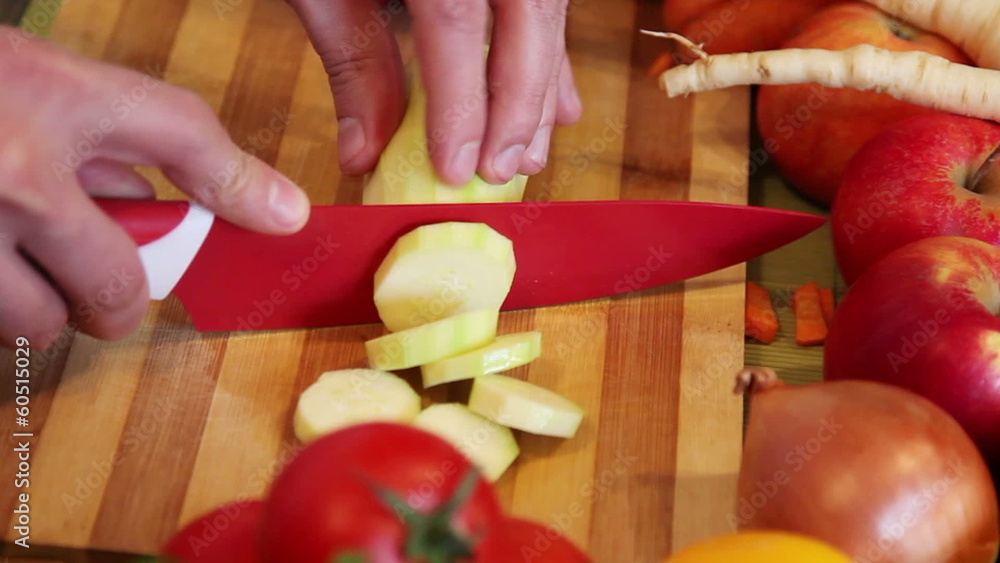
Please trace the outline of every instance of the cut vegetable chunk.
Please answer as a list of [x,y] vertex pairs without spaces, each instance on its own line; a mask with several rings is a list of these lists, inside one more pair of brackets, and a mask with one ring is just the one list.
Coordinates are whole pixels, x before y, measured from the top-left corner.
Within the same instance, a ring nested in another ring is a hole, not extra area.
[[371,368],[383,370],[395,370],[415,367],[457,355],[485,346],[494,341],[496,337],[499,314],[498,309],[478,309],[399,332],[389,334],[367,341],[365,345]]
[[492,343],[485,347],[463,354],[421,366],[421,370],[424,388],[508,370],[531,362],[540,356],[542,335],[537,330],[500,336]]
[[499,424],[534,434],[569,438],[575,435],[584,417],[584,410],[571,400],[548,389],[508,376],[498,374],[482,375],[474,379],[469,401],[469,409]]
[[511,465],[520,453],[520,449],[510,428],[500,425],[473,412],[467,406],[457,403],[442,403],[429,406],[414,419],[413,425],[441,437],[453,445],[483,472],[484,477],[491,481],[496,481]]
[[513,243],[484,223],[446,222],[418,227],[398,239],[376,272],[374,280],[374,299],[380,318],[390,331],[397,332],[433,322],[468,311],[489,308],[499,309],[510,291],[516,269]]
[[822,311],[820,292],[818,284],[814,281],[794,289],[793,298],[793,307],[795,315],[796,325],[795,331],[797,344],[804,346],[823,344],[828,332],[828,328]]
[[363,192],[362,203],[366,205],[446,203],[468,203],[517,202],[522,200],[528,177],[518,173],[506,184],[489,184],[476,173],[466,185],[454,186],[442,182],[437,175],[430,160],[427,143],[426,116],[426,92],[421,82],[419,68],[414,64],[409,69],[410,97],[403,120],[384,150],[375,169],[367,181]]
[[381,421],[387,422],[410,423],[421,412],[421,399],[409,383],[394,374],[372,369],[346,369],[325,372],[300,395],[293,420],[294,433],[301,442],[308,443],[324,435],[353,424]]
[[745,307],[745,335],[764,343],[770,343],[775,340],[779,327],[779,321],[772,302],[770,291],[752,281],[748,281],[746,286]]

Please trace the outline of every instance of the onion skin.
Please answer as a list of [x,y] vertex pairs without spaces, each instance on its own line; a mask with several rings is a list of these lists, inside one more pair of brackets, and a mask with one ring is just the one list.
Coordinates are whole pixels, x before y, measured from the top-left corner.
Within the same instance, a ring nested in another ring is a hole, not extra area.
[[1000,518],[996,490],[984,460],[971,438],[949,414],[925,398],[902,388],[870,381],[843,381],[791,386],[783,384],[771,370],[749,370],[740,374],[736,391],[749,390],[752,398],[739,479],[737,502],[730,522],[742,530],[776,529],[816,537],[846,552],[858,563],[994,563],[1000,550]]

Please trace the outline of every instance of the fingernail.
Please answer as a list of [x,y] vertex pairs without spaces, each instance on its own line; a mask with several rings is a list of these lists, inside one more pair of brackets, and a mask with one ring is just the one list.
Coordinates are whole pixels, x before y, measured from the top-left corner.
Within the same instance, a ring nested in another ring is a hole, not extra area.
[[526,157],[540,167],[544,167],[547,162],[552,130],[552,126],[544,126],[536,132],[535,137],[525,153]]
[[338,120],[338,149],[341,164],[348,163],[360,154],[364,148],[366,141],[365,134],[360,122],[356,119],[352,117],[346,117]]
[[520,163],[526,149],[525,145],[516,145],[506,149],[497,155],[493,161],[493,166],[495,174],[503,179],[508,180],[516,174],[520,166]]
[[461,178],[463,184],[472,177],[476,170],[478,164],[480,153],[480,143],[475,141],[464,144],[457,152],[451,162],[451,171],[453,177]]
[[295,229],[301,226],[307,220],[310,209],[310,203],[305,193],[299,188],[290,183],[275,181],[270,186],[268,202],[275,222],[282,228]]

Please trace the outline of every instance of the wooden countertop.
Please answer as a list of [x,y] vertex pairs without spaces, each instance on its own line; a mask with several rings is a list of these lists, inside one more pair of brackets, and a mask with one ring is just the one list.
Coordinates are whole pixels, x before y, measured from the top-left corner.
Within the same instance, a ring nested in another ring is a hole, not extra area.
[[[33,355],[32,416],[32,553],[88,560],[84,550],[149,553],[193,516],[240,495],[262,495],[270,478],[299,447],[290,430],[296,395],[323,371],[364,364],[363,340],[383,333],[380,326],[256,333],[197,333],[173,298],[152,305],[142,329],[123,341],[111,343],[69,333],[54,349]],[[567,441],[520,434],[522,456],[496,485],[507,510],[558,526],[600,561],[656,562],[694,541],[728,531],[739,461],[743,403],[730,392],[733,371],[783,346],[743,345],[743,293],[746,274],[760,280],[785,257],[828,253],[824,229],[762,259],[660,289],[577,304],[503,314],[500,331],[542,330],[546,345],[541,359],[509,373],[563,392],[586,407],[589,416],[577,437]],[[325,74],[297,19],[282,0],[225,0],[231,10],[219,12],[213,0],[73,0],[53,14],[47,2],[35,3],[24,20],[50,39],[92,57],[142,70],[203,94],[237,141],[255,140],[258,155],[304,186],[317,204],[360,202],[360,180],[341,175],[336,165],[335,119]],[[586,113],[580,124],[557,130],[548,168],[530,180],[526,200],[553,193],[557,199],[679,199],[744,203],[764,176],[746,177],[751,121],[750,89],[740,88],[669,101],[643,73],[664,47],[657,39],[640,35],[638,29],[661,29],[658,0],[573,1],[567,38]],[[0,434],[15,432],[11,387],[0,387]],[[775,202],[780,185],[750,203],[818,211],[793,195]],[[155,171],[145,171],[163,199],[184,197]],[[427,401],[461,400],[469,388],[460,386],[424,394]],[[12,512],[17,491],[7,486],[0,495],[0,519]],[[291,115],[285,127],[262,136],[275,110]],[[1,352],[0,374],[13,373],[12,354]],[[16,473],[11,457],[0,457],[0,475]],[[789,286],[808,273],[796,272],[772,280]],[[805,378],[815,369],[800,349],[798,361]],[[551,182],[568,174],[572,181],[555,191]],[[8,544],[0,554],[18,556],[24,550]]]

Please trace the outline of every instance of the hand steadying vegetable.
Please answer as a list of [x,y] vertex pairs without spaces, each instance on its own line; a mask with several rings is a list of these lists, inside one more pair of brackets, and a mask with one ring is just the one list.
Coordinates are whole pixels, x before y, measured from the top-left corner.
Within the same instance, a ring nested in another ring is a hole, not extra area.
[[[582,112],[565,47],[564,36],[567,0],[488,2],[484,0],[423,0],[406,4],[412,18],[416,52],[428,94],[427,127],[431,158],[442,180],[455,185],[466,184],[477,171],[489,183],[506,183],[517,173],[535,174],[545,166],[553,125],[574,123]],[[406,110],[403,66],[387,18],[400,10],[400,0],[391,0],[382,8],[377,0],[289,0],[306,26],[328,72],[338,114],[340,163],[346,173],[371,172]],[[488,37],[491,4],[493,8],[492,38]],[[483,55],[486,43],[491,44],[489,59]]]
[[12,346],[16,338],[24,335],[39,350],[52,343],[68,320],[83,333],[105,339],[121,338],[140,324],[148,302],[148,287],[135,245],[125,232],[100,211],[89,196],[153,197],[153,186],[131,166],[156,166],[178,187],[228,220],[262,232],[287,233],[298,229],[308,217],[308,201],[303,192],[269,166],[239,151],[208,105],[196,95],[134,71],[90,60],[40,40],[28,38],[18,30],[0,25],[0,74],[5,80],[0,99],[0,255],[0,345]]

